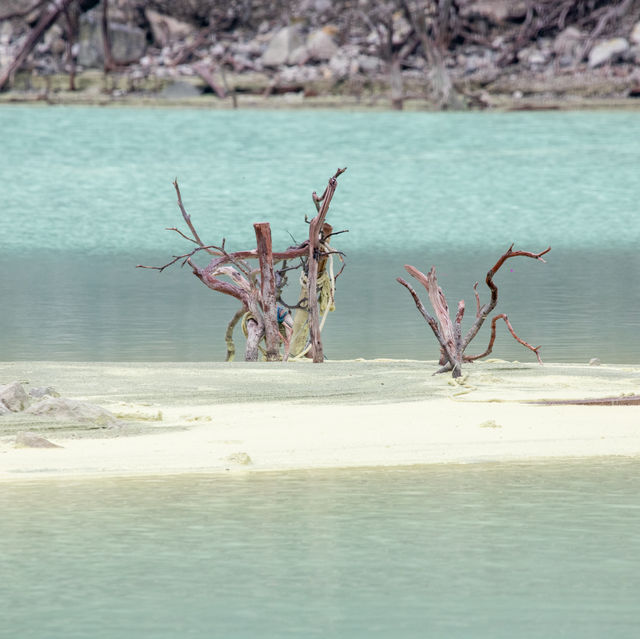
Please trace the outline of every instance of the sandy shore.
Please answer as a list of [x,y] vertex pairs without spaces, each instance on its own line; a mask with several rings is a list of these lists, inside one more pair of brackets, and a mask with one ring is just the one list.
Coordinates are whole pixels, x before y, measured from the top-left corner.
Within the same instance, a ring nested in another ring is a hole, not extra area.
[[[608,397],[640,393],[640,366],[536,365],[493,360],[471,366],[459,384],[446,375],[433,376],[436,362],[376,361],[328,362],[320,366],[308,364],[74,363],[34,362],[0,363],[0,385],[19,380],[27,388],[52,384],[63,397],[90,402],[113,412],[118,424],[108,429],[16,413],[0,416],[0,481],[97,476],[261,471],[336,467],[389,466],[454,462],[458,463],[562,457],[640,455],[640,406],[531,405],[534,400]],[[15,434],[21,430],[34,431],[61,448],[15,448]]]

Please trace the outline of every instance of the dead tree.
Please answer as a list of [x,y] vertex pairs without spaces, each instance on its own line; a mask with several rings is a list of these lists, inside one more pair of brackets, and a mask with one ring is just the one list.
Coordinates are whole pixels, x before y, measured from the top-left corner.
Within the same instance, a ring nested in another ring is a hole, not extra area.
[[463,362],[471,362],[484,357],[491,353],[495,339],[497,319],[503,319],[513,337],[521,344],[535,353],[539,362],[542,363],[539,353],[540,346],[534,347],[517,336],[505,314],[496,315],[491,321],[491,335],[488,347],[483,353],[473,356],[464,355],[465,350],[477,334],[486,319],[496,306],[498,299],[498,288],[492,279],[507,259],[521,256],[545,262],[541,257],[550,251],[550,247],[539,253],[512,250],[513,243],[488,272],[485,281],[491,292],[489,303],[481,305],[477,290],[478,282],[473,286],[476,299],[476,315],[473,323],[466,335],[462,338],[462,321],[465,310],[464,299],[459,302],[455,319],[452,323],[446,298],[442,290],[438,285],[434,266],[426,276],[413,266],[405,265],[407,272],[421,283],[426,290],[438,321],[428,313],[415,290],[402,278],[396,278],[411,294],[418,310],[430,326],[441,347],[440,369],[436,373],[452,371],[453,377],[460,377]]
[[42,13],[40,18],[23,43],[14,59],[0,76],[0,91],[12,79],[15,73],[21,66],[44,33],[53,25],[73,0],[53,0]]
[[[12,81],[15,74],[23,65],[34,48],[47,31],[57,22],[61,15],[65,15],[67,19],[68,40],[71,40],[75,35],[68,30],[77,30],[77,24],[75,26],[69,16],[70,10],[80,13],[86,12],[98,4],[98,0],[50,0],[37,3],[29,7],[29,11],[41,7],[40,17],[23,42],[13,59],[0,74],[0,91],[4,90]],[[1,16],[0,20],[22,15],[21,11]],[[70,57],[70,49],[66,56]],[[77,16],[74,21],[77,23]],[[73,79],[70,84],[73,85]]]
[[[281,343],[285,341],[285,360],[288,354],[288,339],[280,332],[278,301],[282,303],[281,312],[287,314],[291,308],[303,308],[308,315],[308,330],[310,337],[310,347],[314,362],[322,362],[324,358],[319,320],[317,277],[320,263],[335,251],[328,250],[325,219],[340,176],[347,168],[337,170],[321,197],[313,193],[318,215],[310,221],[308,240],[279,252],[273,252],[270,225],[266,223],[254,223],[257,248],[229,253],[225,247],[225,240],[219,245],[208,245],[203,242],[183,204],[178,183],[174,181],[178,205],[188,229],[186,233],[174,227],[169,229],[197,246],[191,252],[176,256],[168,263],[159,267],[138,265],[138,267],[161,271],[178,262],[191,266],[194,275],[210,289],[235,298],[241,303],[241,309],[235,313],[226,330],[227,360],[232,359],[234,354],[233,331],[242,318],[247,339],[245,361],[258,361],[261,340],[265,341],[265,357],[267,361],[279,361]],[[286,282],[286,271],[303,268],[306,272],[306,285],[303,298],[295,305],[290,307],[282,302],[282,289]],[[207,266],[201,268],[193,258],[202,251],[212,256]],[[296,266],[287,266],[287,260],[299,260]],[[258,268],[252,267],[248,261],[258,259]],[[275,264],[283,261],[283,267],[276,271]]]

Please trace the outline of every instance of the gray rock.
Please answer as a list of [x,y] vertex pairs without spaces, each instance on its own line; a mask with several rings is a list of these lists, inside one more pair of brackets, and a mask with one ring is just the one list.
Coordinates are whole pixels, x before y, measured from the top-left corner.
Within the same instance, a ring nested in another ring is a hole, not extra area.
[[115,415],[99,406],[91,404],[87,402],[62,398],[47,397],[29,407],[24,413],[41,416],[61,421],[71,421],[86,424],[91,424],[97,427],[104,428],[110,428],[118,425],[118,421]]
[[290,27],[286,27],[278,31],[271,39],[261,59],[263,66],[276,67],[285,64],[293,51],[304,44],[299,31],[294,25]]
[[13,27],[10,21],[6,21],[4,22],[0,22],[0,45],[6,46],[10,44],[13,36]]
[[517,56],[520,62],[530,67],[536,67],[544,65],[549,61],[550,53],[548,50],[540,50],[535,46],[522,49],[518,52]]
[[178,99],[196,97],[201,95],[201,91],[191,83],[182,81],[176,81],[169,84],[159,93],[159,97],[166,99]]
[[14,382],[0,387],[0,402],[12,412],[17,412],[25,410],[30,405],[30,400],[22,385],[18,382]]
[[167,46],[170,42],[186,38],[193,32],[195,27],[188,23],[150,9],[146,9],[145,13],[150,26],[154,41],[158,46],[162,47]]
[[378,71],[380,66],[380,61],[377,57],[373,56],[364,55],[360,55],[357,59],[358,67],[365,73],[374,73]]
[[594,68],[606,63],[615,61],[629,49],[629,44],[626,39],[618,37],[601,42],[592,48],[589,54],[588,61],[588,67]]
[[625,59],[633,64],[640,65],[640,45],[635,45],[629,49],[625,55]]
[[585,33],[574,27],[568,27],[558,34],[553,43],[553,51],[557,57],[562,58],[566,57],[574,60],[579,54],[585,39]]
[[8,414],[9,414],[13,411],[10,411],[1,401],[0,404],[0,416]]
[[62,447],[51,442],[43,437],[39,436],[35,433],[26,431],[28,432],[18,432],[16,436],[15,445],[16,448],[62,448]]
[[[144,31],[134,26],[110,22],[108,27],[111,43],[111,50],[115,63],[126,63],[136,61],[143,57],[146,49],[146,35]],[[79,47],[77,59],[79,65],[86,67],[101,67],[104,62],[104,51],[101,26],[99,16],[94,10],[82,15],[79,37]]]
[[49,386],[44,387],[34,387],[29,390],[29,396],[33,398],[41,398],[45,396],[56,397],[60,397],[60,395],[53,387]]
[[637,22],[632,29],[629,39],[631,43],[638,45],[640,45],[640,22]]
[[329,33],[323,29],[321,29],[313,32],[308,36],[306,46],[312,59],[316,61],[328,61],[335,55],[338,50],[338,47]]
[[10,15],[17,12],[26,14],[30,11],[37,9],[39,4],[38,0],[3,0],[0,4],[0,16]]
[[468,3],[461,8],[461,15],[468,17],[483,18],[495,24],[502,24],[509,20],[520,19],[526,16],[527,10],[527,3],[523,0],[476,0]]
[[302,65],[307,63],[310,57],[307,47],[303,45],[303,46],[298,47],[292,51],[287,60],[287,63],[291,65]]
[[399,11],[394,13],[393,18],[393,35],[392,40],[394,45],[398,46],[402,46],[411,33],[413,29],[409,21],[401,14],[403,13]]
[[357,62],[349,59],[339,53],[334,55],[329,62],[329,68],[334,78],[342,79],[348,76],[352,70],[353,71],[357,72],[358,68]]

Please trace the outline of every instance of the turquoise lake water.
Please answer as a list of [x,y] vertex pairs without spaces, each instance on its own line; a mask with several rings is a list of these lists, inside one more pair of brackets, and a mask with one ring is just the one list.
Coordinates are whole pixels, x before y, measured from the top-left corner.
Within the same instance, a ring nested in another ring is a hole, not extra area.
[[[640,214],[640,113],[423,114],[419,113],[270,112],[4,107],[0,110],[0,360],[218,360],[224,357],[223,330],[236,305],[208,291],[186,271],[154,272],[135,270],[137,263],[159,264],[188,249],[178,236],[162,229],[181,223],[171,182],[178,176],[186,205],[206,241],[219,242],[224,235],[231,250],[254,246],[252,222],[270,220],[277,247],[305,237],[304,214],[313,215],[310,192],[322,189],[337,167],[346,165],[328,220],[351,231],[334,239],[349,259],[324,336],[327,357],[438,357],[435,342],[408,295],[395,281],[407,262],[426,271],[434,263],[452,307],[461,296],[473,307],[472,287],[510,244],[536,252],[551,244],[547,265],[523,259],[509,261],[499,274],[500,305],[522,338],[540,345],[545,360],[640,363]],[[382,637],[632,639],[640,626],[640,461],[617,459],[391,469],[12,483],[0,484],[0,637],[10,639],[172,639],[178,637]],[[502,329],[493,352],[498,357],[532,360]],[[486,346],[487,333],[479,335],[477,352]]]
[[496,639],[562,637],[566,639],[636,638],[640,624],[640,503],[640,461],[621,459],[468,465],[379,470],[344,470],[241,475],[33,482],[1,485],[0,637],[27,639],[160,639],[180,637],[345,637],[414,637]]
[[[346,166],[328,218],[335,228],[351,231],[335,238],[335,246],[347,254],[348,266],[338,283],[337,313],[330,317],[325,334],[325,352],[329,358],[362,357],[437,358],[436,344],[406,291],[395,282],[407,262],[425,271],[435,264],[451,307],[462,297],[473,308],[472,283],[483,280],[488,269],[512,242],[520,249],[538,251],[552,245],[547,265],[523,259],[509,261],[496,278],[501,293],[497,312],[506,312],[520,336],[541,348],[546,361],[588,361],[592,356],[614,364],[640,362],[640,258],[637,250],[640,237],[640,112],[465,114],[312,112],[213,112],[202,110],[3,107],[0,111],[0,174],[2,178],[0,257],[0,360],[223,360],[223,333],[236,302],[208,291],[187,270],[159,273],[134,269],[137,263],[158,265],[190,249],[186,241],[164,229],[181,223],[171,181],[178,177],[185,203],[206,242],[219,243],[225,236],[230,250],[254,247],[253,222],[271,221],[275,247],[285,247],[306,236],[305,214],[312,215],[311,191],[321,191],[337,166]],[[501,326],[494,356],[534,360]],[[482,352],[489,338],[486,326],[473,351]]]

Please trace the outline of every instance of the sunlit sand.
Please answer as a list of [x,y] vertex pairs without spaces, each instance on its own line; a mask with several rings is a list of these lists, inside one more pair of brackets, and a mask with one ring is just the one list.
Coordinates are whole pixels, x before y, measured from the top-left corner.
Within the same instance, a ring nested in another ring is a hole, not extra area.
[[[640,393],[640,367],[549,364],[542,366],[495,360],[468,366],[463,378],[455,382],[449,375],[434,375],[436,362],[378,360],[288,364],[94,363],[25,362],[0,364],[0,382],[22,381],[25,388],[51,384],[64,397],[96,404],[116,415],[117,426],[108,427],[13,412],[0,417],[0,480],[15,480],[87,476],[238,472],[362,466],[387,466],[616,455],[640,456],[640,406],[541,405],[530,403],[540,400],[577,399],[634,395]],[[21,448],[14,446],[17,432],[32,431],[62,448]]]

